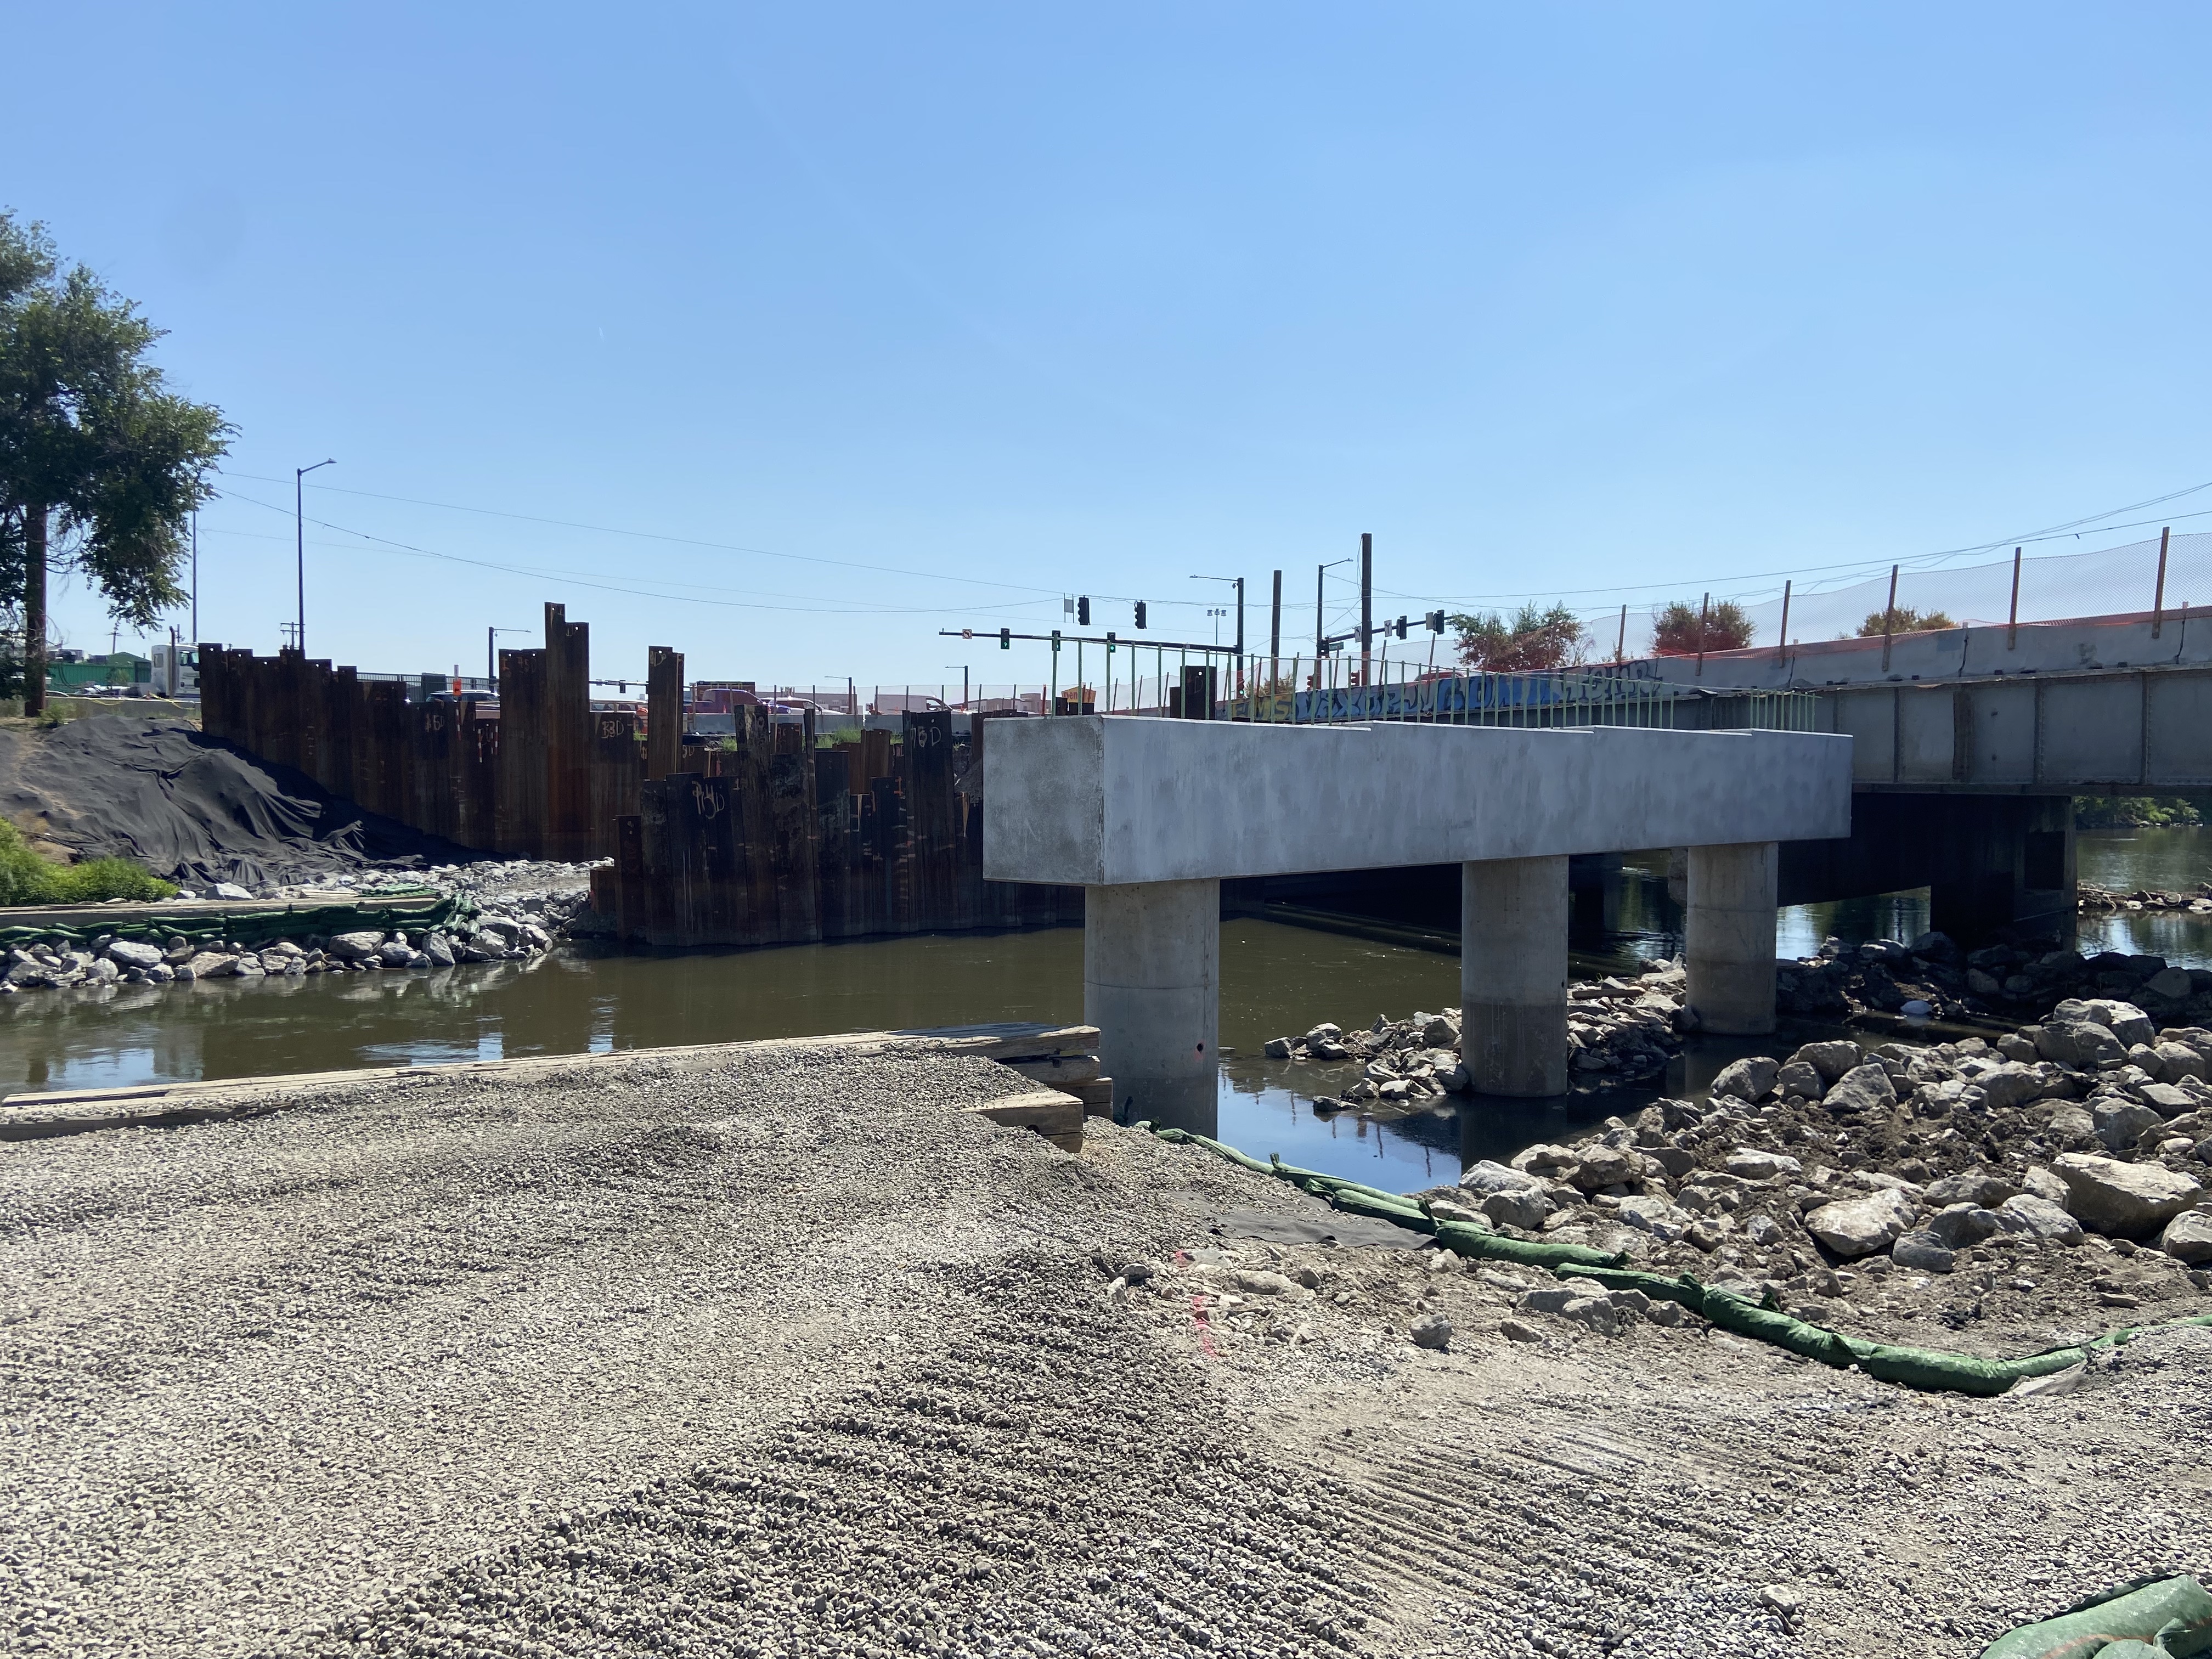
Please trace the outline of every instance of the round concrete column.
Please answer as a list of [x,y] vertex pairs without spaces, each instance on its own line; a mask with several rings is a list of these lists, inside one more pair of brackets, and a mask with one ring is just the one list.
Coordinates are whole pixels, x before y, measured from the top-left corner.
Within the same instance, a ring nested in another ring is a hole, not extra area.
[[1764,1035],[1775,1030],[1775,969],[1778,854],[1773,842],[1693,847],[1688,849],[1687,896],[1685,931],[1688,1006],[1696,1012],[1702,1030],[1722,1034]]
[[1115,1080],[1115,1114],[1127,1121],[1145,1119],[1210,1134],[1217,1128],[1219,888],[1218,878],[1086,887],[1084,945],[1085,1020],[1099,1028],[1102,1069]]
[[1544,1097],[1565,1094],[1568,1082],[1567,969],[1570,896],[1568,858],[1563,855],[1468,862],[1462,865],[1462,1054],[1476,1091],[1517,1097]]

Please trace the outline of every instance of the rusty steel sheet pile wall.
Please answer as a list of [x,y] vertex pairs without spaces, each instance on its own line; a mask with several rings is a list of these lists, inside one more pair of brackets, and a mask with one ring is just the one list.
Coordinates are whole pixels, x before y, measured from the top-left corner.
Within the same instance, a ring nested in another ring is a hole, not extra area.
[[681,741],[684,656],[665,647],[651,651],[645,732],[633,713],[591,710],[588,627],[548,604],[544,649],[501,651],[497,715],[461,699],[409,699],[405,686],[285,650],[271,659],[208,643],[200,647],[204,727],[210,735],[305,774],[329,793],[467,848],[507,857],[612,861],[592,872],[593,903],[623,939],[659,946],[799,943],[916,932],[1079,923],[1081,890],[982,880],[981,784],[988,716],[962,744],[945,710],[903,716],[901,731],[865,730],[855,741],[820,748],[810,720],[778,723],[761,707],[739,708],[732,736],[702,744]]
[[[615,862],[593,872],[593,907],[613,919],[621,935],[656,945],[750,945],[1079,921],[1080,890],[983,882],[981,797],[956,787],[957,747],[947,712],[904,715],[896,743],[888,731],[866,731],[858,742],[817,748],[808,726],[773,723],[767,711],[749,706],[736,711],[734,733],[717,745],[686,747],[676,772],[643,783],[638,814],[617,821]],[[967,776],[979,786],[982,720],[968,747]]]

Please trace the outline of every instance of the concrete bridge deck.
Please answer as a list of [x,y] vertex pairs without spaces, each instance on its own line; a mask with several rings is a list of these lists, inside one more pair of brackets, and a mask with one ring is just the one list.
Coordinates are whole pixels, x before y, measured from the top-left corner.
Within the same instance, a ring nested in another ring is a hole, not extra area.
[[1542,729],[1390,723],[1315,727],[1092,716],[1006,723],[994,732],[985,800],[984,872],[990,880],[1082,884],[1085,890],[1085,1020],[1099,1027],[1103,1068],[1117,1080],[1117,1108],[1172,1120],[1211,1106],[1217,1053],[1219,881],[1229,878],[1458,863],[1462,870],[1462,1053],[1480,1091],[1534,1097],[1565,1092],[1569,855],[1668,845],[1689,848],[1688,963],[1690,1004],[1708,1029],[1750,1034],[1771,1030],[1778,842],[1847,837],[1850,828],[1850,739],[1836,734],[1593,727]]

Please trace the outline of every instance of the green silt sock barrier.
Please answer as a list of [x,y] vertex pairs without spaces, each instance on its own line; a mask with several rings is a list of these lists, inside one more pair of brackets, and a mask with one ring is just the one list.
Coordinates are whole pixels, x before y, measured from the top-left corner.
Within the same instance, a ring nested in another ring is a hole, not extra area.
[[[1505,1237],[1463,1222],[1437,1221],[1413,1200],[1371,1186],[1285,1164],[1278,1157],[1265,1164],[1216,1139],[1146,1122],[1135,1125],[1172,1144],[1194,1144],[1238,1166],[1290,1182],[1345,1212],[1392,1222],[1413,1231],[1433,1234],[1439,1245],[1462,1255],[1548,1269],[1561,1278],[1586,1278],[1608,1289],[1636,1289],[1652,1297],[1676,1303],[1721,1328],[1838,1369],[1854,1367],[1877,1380],[1919,1389],[1985,1396],[2002,1394],[2023,1379],[2046,1375],[2081,1364],[2095,1352],[2124,1345],[2148,1331],[2212,1327],[2212,1315],[2194,1316],[2154,1326],[2124,1328],[2080,1344],[2012,1358],[1995,1358],[1871,1342],[1801,1320],[1778,1309],[1705,1285],[1687,1273],[1674,1278],[1626,1267],[1621,1256],[1583,1245]],[[2151,1650],[2177,1655],[2212,1655],[2212,1632],[2197,1646]],[[2051,1652],[2055,1659],[2090,1659],[2094,1648]],[[2015,1659],[2014,1650],[1992,1648],[1984,1659]],[[2021,1649],[2020,1659],[2043,1654],[2044,1649]],[[2154,1625],[2140,1635],[2156,1638],[2160,1628]]]
[[1629,1269],[1602,1270],[1572,1263],[1553,1269],[1561,1277],[1588,1277],[1612,1289],[1633,1288],[1676,1302],[1724,1330],[1779,1346],[1799,1356],[1840,1369],[1854,1366],[1878,1380],[1925,1391],[1946,1391],[1986,1396],[2002,1394],[2023,1379],[2064,1370],[2084,1361],[2094,1350],[2123,1345],[2145,1330],[2212,1325],[2212,1315],[2189,1316],[2159,1327],[2126,1328],[2090,1341],[2013,1358],[1996,1358],[1876,1343],[1846,1335],[1704,1285],[1687,1273],[1677,1279]]
[[2060,1616],[2014,1629],[1985,1648],[1978,1659],[2191,1659],[2212,1651],[2212,1595],[2191,1576],[2179,1575],[2144,1584],[2124,1587]]

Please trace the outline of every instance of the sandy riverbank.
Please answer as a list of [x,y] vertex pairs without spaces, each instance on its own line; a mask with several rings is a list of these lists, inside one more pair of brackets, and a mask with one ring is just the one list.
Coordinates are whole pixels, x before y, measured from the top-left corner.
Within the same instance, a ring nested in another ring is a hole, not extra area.
[[[255,1120],[91,1133],[0,1146],[0,1598],[17,1650],[97,1653],[1537,1653],[1951,1654],[2133,1571],[2205,1567],[2212,1338],[2160,1339],[2060,1398],[1984,1401],[1914,1395],[1691,1327],[1508,1340],[1514,1288],[1432,1252],[1226,1238],[1208,1229],[1224,1213],[1337,1227],[1344,1220],[1279,1182],[1106,1125],[1073,1157],[961,1109],[1030,1085],[986,1061],[939,1058],[849,1060],[784,1048],[682,1074],[645,1062],[502,1082],[497,1074],[339,1087]],[[1412,1323],[1441,1311],[1458,1331],[1447,1352],[1414,1346]],[[1150,1286],[1111,1288],[1129,1261],[1160,1264]],[[1801,1605],[1796,1632],[1759,1595]]]

